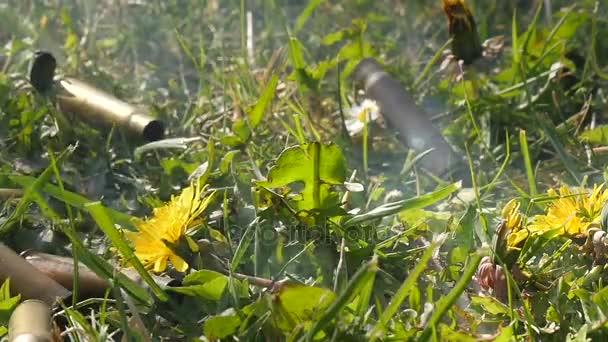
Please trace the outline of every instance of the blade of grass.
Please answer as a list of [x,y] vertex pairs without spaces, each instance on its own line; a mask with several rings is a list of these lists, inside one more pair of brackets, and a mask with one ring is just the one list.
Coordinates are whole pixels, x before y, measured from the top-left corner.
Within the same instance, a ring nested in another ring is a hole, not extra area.
[[298,18],[296,22],[296,25],[293,33],[295,34],[303,28],[303,27],[308,21],[310,17],[314,11],[319,5],[323,3],[323,0],[310,0],[307,6],[302,12]]
[[503,174],[510,160],[511,154],[510,142],[510,138],[508,132],[506,132],[506,140],[505,144],[506,152],[504,160],[496,174],[490,183],[480,188],[480,189],[485,191],[482,197],[489,193],[495,186],[500,178]]
[[161,287],[156,283],[128,245],[120,233],[115,227],[111,218],[104,207],[98,202],[94,202],[85,206],[100,228],[110,240],[112,243],[123,256],[128,263],[133,266],[155,294],[161,301],[167,301],[168,297]]
[[520,146],[522,154],[524,161],[529,188],[530,196],[533,197],[537,195],[537,191],[536,182],[534,174],[534,169],[533,169],[529,151],[528,143],[526,133],[526,131],[522,129],[519,133]]
[[[61,190],[61,188],[52,184],[48,183],[42,186],[40,190],[59,200],[79,209],[85,209],[84,206],[92,201],[81,195],[65,190]],[[107,209],[116,221],[118,223],[128,228],[133,228],[132,221],[133,217],[127,214],[108,208]],[[32,186],[33,183],[36,182],[36,178],[28,176],[18,176],[9,176],[10,180],[24,187]]]
[[82,243],[81,239],[78,238],[75,233],[68,229],[63,228],[62,231],[68,238],[72,245],[72,252],[79,254],[79,260],[100,277],[112,283],[113,281],[121,287],[128,293],[142,304],[150,307],[153,303],[153,299],[147,291],[135,282],[123,274],[114,269],[114,267],[105,260],[89,251]]
[[521,57],[521,52],[519,46],[518,35],[517,16],[517,12],[518,11],[514,10],[512,20],[512,28],[511,32],[512,36],[512,55],[513,65],[518,65],[520,61]]
[[393,202],[375,208],[364,214],[356,215],[345,221],[342,225],[344,227],[360,224],[360,223],[384,217],[401,212],[401,211],[411,209],[420,209],[432,205],[445,198],[451,194],[457,191],[461,188],[460,182],[454,183],[434,192],[410,199]]
[[459,297],[465,290],[476,271],[482,258],[481,254],[475,253],[469,263],[463,274],[448,295],[439,300],[433,313],[419,340],[424,341],[428,340],[432,332],[435,330],[436,326],[447,311],[452,307]]
[[544,114],[538,121],[548,139],[558,153],[558,154],[564,165],[566,169],[573,178],[576,183],[580,185],[581,177],[577,169],[576,163],[570,156],[566,151],[553,125],[548,124],[548,120]]
[[256,128],[262,121],[263,116],[265,112],[266,112],[274,97],[276,92],[275,92],[278,82],[278,76],[275,74],[268,83],[261,96],[249,114],[249,120],[252,130]]
[[[59,186],[60,190],[63,194],[64,190],[63,182],[53,153],[49,146],[48,150],[48,154],[50,158],[52,167],[54,172],[56,181]],[[79,278],[79,267],[74,267],[73,270],[74,276],[73,276],[72,299],[72,306],[76,306],[78,300]],[[70,206],[66,203],[64,203],[68,214],[70,228],[73,232],[77,231],[74,225],[74,219],[72,211]],[[74,265],[79,265],[78,256],[75,252],[73,255]]]
[[434,55],[414,82],[412,86],[414,92],[422,82],[427,76],[443,55],[443,53],[448,47],[452,42],[452,38],[451,38],[438,49]]
[[378,260],[376,255],[369,262],[358,270],[348,284],[346,288],[336,299],[324,313],[315,322],[307,334],[307,341],[313,341],[315,336],[320,330],[337,317],[337,316],[357,293],[361,292],[370,282],[373,283],[378,269]]
[[447,237],[447,234],[440,234],[427,248],[414,268],[392,298],[389,304],[381,315],[377,323],[368,335],[369,341],[374,341],[382,337],[390,321],[395,315],[403,302],[409,295],[411,290],[416,284],[417,280],[425,269],[436,249],[440,247]]
[[239,265],[254,237],[255,227],[257,226],[259,219],[257,216],[249,225],[245,231],[235,251],[231,264],[231,272],[235,272]]
[[[39,192],[42,187],[50,180],[53,174],[53,167],[50,165],[30,184],[24,189],[24,194],[17,206],[11,215],[0,227],[0,236],[4,236],[14,230],[18,225],[22,217],[25,213],[30,203],[34,200],[35,194]],[[59,155],[55,161],[55,164],[61,164],[67,156],[74,152],[76,146],[71,145]]]
[[362,142],[363,146],[363,165],[364,177],[368,178],[368,142],[369,134],[368,115],[367,110],[366,110],[364,122],[363,133],[363,137]]

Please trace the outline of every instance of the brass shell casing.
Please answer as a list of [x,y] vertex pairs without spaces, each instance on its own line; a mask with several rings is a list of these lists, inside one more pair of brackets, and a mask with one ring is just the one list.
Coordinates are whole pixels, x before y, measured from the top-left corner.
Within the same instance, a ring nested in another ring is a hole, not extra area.
[[[74,262],[73,258],[60,256],[33,251],[27,251],[22,254],[26,261],[47,276],[71,291],[73,291],[74,277]],[[79,264],[78,269],[79,298],[86,298],[103,297],[110,286],[108,282],[100,277],[83,264]],[[124,275],[136,282],[145,288],[147,285],[135,270],[131,268],[120,270]],[[176,281],[171,278],[152,275],[152,277],[157,284],[163,288],[175,283]]]
[[111,127],[114,125],[128,133],[141,137],[149,141],[160,140],[164,134],[164,125],[162,121],[154,119],[146,114],[139,108],[123,101],[82,81],[72,78],[64,78],[58,82],[62,89],[57,96],[57,100],[60,110],[74,114],[90,124]]
[[47,303],[39,300],[26,300],[16,307],[10,318],[8,328],[8,338],[9,342],[51,342],[53,339],[52,331],[51,308]]
[[10,283],[11,293],[16,294],[21,294],[23,299],[36,299],[41,300],[50,305],[60,299],[66,298],[72,293],[29,263],[4,244],[0,243],[0,280],[2,283],[5,279],[10,278]]
[[67,77],[56,81],[55,72],[58,63],[50,52],[39,51],[34,54],[30,67],[29,78],[31,84],[36,91],[43,95],[56,98],[60,110],[73,114],[75,118],[81,119],[91,125],[109,127],[115,126],[133,137],[142,138],[149,141],[160,140],[164,135],[164,123],[149,116],[144,109],[127,103],[106,92],[78,79]]

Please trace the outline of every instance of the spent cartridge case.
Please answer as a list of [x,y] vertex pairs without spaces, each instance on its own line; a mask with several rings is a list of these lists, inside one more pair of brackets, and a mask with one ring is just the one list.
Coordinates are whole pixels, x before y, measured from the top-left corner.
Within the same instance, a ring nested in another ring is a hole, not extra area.
[[60,92],[57,96],[57,101],[61,110],[67,112],[72,113],[90,124],[110,127],[114,125],[126,132],[149,141],[153,141],[161,139],[164,135],[164,125],[162,121],[154,119],[145,113],[142,109],[127,103],[117,98],[112,95],[74,78],[65,78],[59,81]]
[[407,147],[420,153],[429,150],[433,150],[420,160],[420,165],[434,174],[441,176],[448,172],[453,165],[459,161],[452,148],[447,142],[438,128],[434,126],[426,113],[416,105],[415,100],[406,91],[397,79],[384,70],[374,59],[369,58],[360,62],[355,71],[355,80],[363,85],[367,97],[376,101],[389,127],[397,131],[399,140]]
[[16,307],[10,318],[8,328],[9,342],[49,342],[53,341],[52,328],[51,307],[45,302],[38,300],[26,300]]

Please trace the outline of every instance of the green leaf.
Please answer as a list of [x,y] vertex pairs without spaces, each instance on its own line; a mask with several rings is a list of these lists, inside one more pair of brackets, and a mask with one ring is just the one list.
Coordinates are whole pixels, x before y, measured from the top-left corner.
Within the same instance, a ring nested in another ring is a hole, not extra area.
[[441,338],[446,341],[455,342],[474,342],[478,341],[478,339],[466,333],[453,330],[450,326],[444,324],[440,324],[439,329]]
[[220,144],[234,148],[235,148],[243,146],[246,143],[236,135],[227,135],[220,138]]
[[248,226],[243,234],[235,251],[232,259],[231,266],[231,271],[235,272],[249,247],[255,235],[255,229],[258,224],[258,218],[256,217]]
[[144,145],[137,147],[134,151],[134,159],[139,160],[144,153],[152,150],[165,149],[180,149],[184,150],[188,148],[191,143],[196,142],[202,139],[199,137],[194,137],[190,138],[172,138],[160,140],[148,143]]
[[460,183],[453,183],[437,191],[410,199],[398,201],[379,206],[366,213],[354,216],[347,220],[343,224],[345,227],[359,224],[368,221],[384,217],[398,213],[405,210],[414,210],[426,207],[436,203],[453,193],[459,190],[461,187]]
[[563,228],[555,228],[557,229],[548,230],[543,232],[539,234],[531,234],[526,240],[522,248],[518,262],[523,265],[531,258],[543,250],[544,247],[552,240],[560,236],[563,231]]
[[290,53],[291,61],[294,67],[294,72],[290,78],[294,78],[297,82],[299,87],[303,90],[314,90],[318,88],[319,82],[314,77],[310,71],[308,66],[304,58],[304,48],[301,42],[296,38],[290,35],[289,40],[289,49]]
[[228,277],[218,272],[207,270],[201,270],[190,274],[183,279],[183,286],[177,287],[169,287],[167,290],[187,295],[201,298],[207,300],[217,301],[221,299],[227,287],[229,281]]
[[287,331],[291,331],[299,325],[306,322],[319,318],[321,314],[325,313],[325,309],[334,301],[335,295],[331,290],[298,284],[285,284],[273,298],[273,316],[280,329]]
[[223,339],[229,336],[234,334],[238,329],[241,324],[241,320],[237,313],[232,308],[227,310],[220,315],[211,317],[205,322],[204,327],[204,333],[206,337],[210,340],[214,340]]
[[222,159],[220,163],[219,169],[222,174],[227,174],[230,168],[230,166],[235,156],[239,154],[241,152],[238,150],[231,150],[226,153]]
[[585,131],[578,136],[581,142],[599,145],[604,145],[608,144],[608,125],[604,125]]
[[435,329],[438,324],[444,316],[452,307],[465,290],[476,272],[482,258],[481,254],[477,253],[474,253],[460,278],[448,294],[444,296],[434,303],[435,307],[431,316],[426,325],[420,338],[420,340],[426,341]]
[[299,210],[306,210],[326,208],[330,208],[338,203],[337,194],[332,193],[330,185],[342,185],[346,177],[346,167],[344,157],[339,147],[333,143],[328,145],[313,142],[307,144],[288,148],[282,152],[277,161],[275,166],[270,169],[267,181],[257,183],[257,185],[270,188],[282,187],[299,182],[303,183],[304,187],[301,193],[301,199],[296,201]]
[[472,304],[477,304],[484,308],[484,310],[493,315],[507,315],[510,313],[510,309],[504,304],[494,297],[476,296],[472,296],[471,299]]
[[251,134],[251,131],[247,124],[244,120],[236,120],[233,125],[232,129],[235,134],[239,139],[239,140],[244,142],[248,140]]
[[8,322],[13,311],[19,303],[21,299],[21,294],[13,297],[10,296],[10,278],[7,278],[4,282],[0,288],[0,322],[4,324],[8,323]]

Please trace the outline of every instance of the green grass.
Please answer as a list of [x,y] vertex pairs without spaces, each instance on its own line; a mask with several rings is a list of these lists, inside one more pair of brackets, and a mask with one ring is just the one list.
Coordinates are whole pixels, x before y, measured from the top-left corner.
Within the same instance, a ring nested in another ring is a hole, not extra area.
[[[501,34],[506,40],[497,58],[464,67],[464,76],[455,63],[440,71],[444,50],[451,45],[441,1],[406,0],[296,1],[201,1],[123,2],[72,0],[49,6],[44,2],[11,0],[0,6],[0,188],[24,189],[23,197],[0,200],[0,233],[4,242],[18,252],[31,249],[75,258],[109,282],[108,297],[93,300],[79,296],[57,308],[59,324],[70,340],[137,338],[188,340],[295,341],[438,340],[467,341],[492,336],[499,340],[602,340],[608,336],[604,257],[585,247],[585,237],[569,239],[555,229],[526,240],[518,253],[503,251],[496,230],[504,204],[516,197],[530,221],[556,199],[545,192],[565,185],[590,188],[607,180],[606,157],[598,147],[607,145],[608,6],[604,2],[551,0],[551,17],[535,1],[469,1],[482,41]],[[376,57],[399,79],[458,152],[472,185],[429,175],[416,164],[420,158],[400,144],[393,130],[375,122],[366,123],[362,136],[349,137],[343,124],[349,108],[364,100],[351,78],[355,65],[365,57]],[[28,66],[36,49],[50,50],[58,59],[58,74],[82,79],[129,102],[146,107],[151,115],[166,122],[166,140],[148,144],[117,129],[98,129],[58,110],[51,99],[36,93],[27,82]],[[169,269],[166,275],[177,283],[159,286],[138,260],[121,231],[134,229],[133,217],[143,218],[180,191],[193,173],[218,193],[192,238],[200,250],[179,243],[172,247],[191,264],[187,275]],[[505,270],[506,298],[481,289],[475,274],[484,255]],[[3,290],[0,333],[6,333],[7,320],[16,300]],[[119,253],[132,263],[143,281],[136,282],[122,275]],[[248,52],[248,17],[252,18],[253,55]]]

